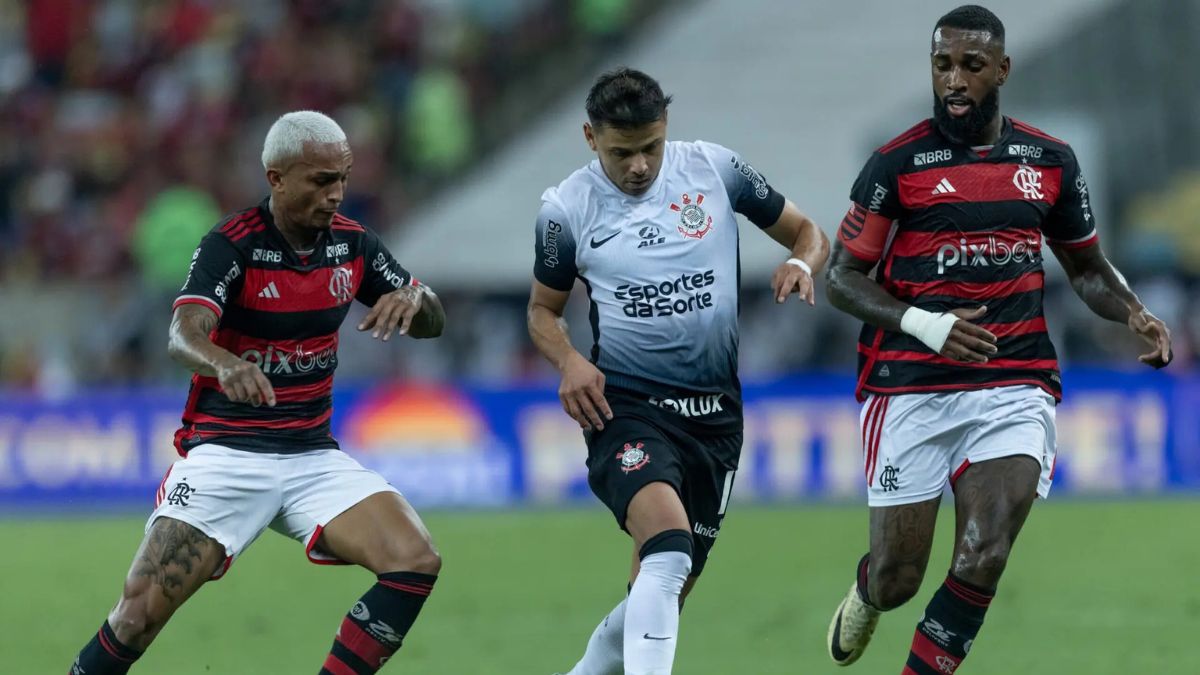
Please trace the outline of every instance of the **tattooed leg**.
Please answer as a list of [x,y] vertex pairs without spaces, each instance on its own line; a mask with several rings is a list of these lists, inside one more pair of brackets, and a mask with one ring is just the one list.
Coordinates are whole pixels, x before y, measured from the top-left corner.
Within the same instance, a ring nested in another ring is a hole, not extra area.
[[954,576],[983,588],[994,590],[1005,567],[1013,544],[1024,523],[1034,501],[1041,470],[1039,463],[1028,456],[1013,456],[971,464],[955,482],[956,538],[951,570]]
[[871,604],[882,610],[889,610],[902,605],[914,596],[920,587],[930,555],[940,497],[921,502],[897,506],[870,508],[870,560],[868,568],[868,594]]
[[143,539],[124,584],[122,598],[109,616],[109,623],[121,642],[137,650],[144,650],[154,639],[170,617],[217,569],[225,557],[224,547],[189,524],[167,517],[159,517]]

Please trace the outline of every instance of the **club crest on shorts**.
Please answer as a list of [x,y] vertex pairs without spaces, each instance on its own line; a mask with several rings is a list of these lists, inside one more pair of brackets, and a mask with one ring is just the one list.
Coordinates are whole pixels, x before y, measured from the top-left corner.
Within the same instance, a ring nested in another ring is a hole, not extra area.
[[644,449],[644,444],[641,442],[625,443],[622,450],[617,453],[616,457],[621,463],[623,472],[628,473],[643,468],[649,461],[649,455]]
[[684,237],[698,239],[703,238],[712,228],[712,218],[701,206],[704,200],[704,195],[698,192],[694,203],[689,194],[683,193],[681,199],[683,206],[671,202],[670,210],[680,213],[678,230]]

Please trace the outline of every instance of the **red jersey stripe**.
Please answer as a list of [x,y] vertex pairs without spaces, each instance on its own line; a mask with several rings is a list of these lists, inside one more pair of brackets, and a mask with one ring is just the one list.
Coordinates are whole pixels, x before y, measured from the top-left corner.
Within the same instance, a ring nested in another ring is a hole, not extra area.
[[1088,235],[1080,239],[1065,241],[1051,239],[1047,239],[1048,242],[1060,248],[1071,249],[1078,249],[1090,247],[1098,242],[1098,232],[1094,230]]
[[1043,131],[1024,122],[1010,118],[1010,120],[1015,130],[1063,145],[1069,145],[1064,141],[1052,136]]
[[352,302],[363,280],[363,260],[361,255],[348,264],[305,271],[286,269],[273,270],[251,267],[247,269],[237,304],[245,309],[267,312],[301,312],[331,309]]
[[951,279],[943,279],[927,282],[911,282],[893,279],[888,279],[884,287],[894,295],[903,299],[918,299],[930,295],[979,300],[1004,298],[1014,294],[1042,289],[1044,285],[1044,273],[1041,269],[1031,271],[1013,279],[994,282],[967,282]]
[[279,386],[273,388],[278,403],[295,403],[306,402],[332,394],[333,376],[330,376],[314,383],[290,386]]
[[253,419],[236,419],[219,417],[196,412],[186,421],[193,424],[215,424],[234,429],[264,429],[271,430],[294,429],[309,429],[321,426],[330,420],[333,408],[329,408],[319,416],[311,418],[293,419]]
[[[1056,359],[991,359],[986,363],[968,363],[952,360],[932,352],[898,351],[880,351],[875,354],[878,361],[898,361],[921,362],[960,367],[973,368],[1018,369],[1057,369],[1058,365]],[[861,346],[859,351],[866,351]]]
[[183,305],[190,304],[199,304],[208,308],[215,312],[219,320],[223,312],[221,307],[207,297],[196,295],[188,295],[177,298],[173,305],[172,310],[173,311]]
[[945,204],[1015,201],[1056,204],[1061,190],[1062,167],[1039,167],[1031,165],[1007,163],[970,163],[929,169],[898,175],[898,197],[904,209],[915,210]]
[[907,130],[888,143],[878,149],[881,154],[886,154],[920,137],[927,135],[932,132],[932,125],[930,120],[926,119]]
[[1045,391],[1060,401],[1061,395],[1049,387],[1045,382],[1035,379],[1021,378],[1002,380],[990,380],[978,383],[966,382],[958,382],[936,385],[919,385],[892,387],[887,387],[875,385],[864,385],[862,389],[866,392],[882,395],[896,395],[900,394],[944,391],[975,390],[1008,386],[1035,386]]
[[1047,325],[1044,317],[1019,322],[1001,323],[978,324],[980,328],[990,331],[998,338],[1017,336],[1047,332]]
[[[313,358],[328,350],[336,350],[339,343],[339,334],[335,332],[327,335],[299,340],[273,339],[265,339],[249,335],[230,328],[221,328],[213,336],[213,342],[243,359],[247,350],[253,350],[258,352],[257,358],[267,358],[269,354],[272,361],[277,361],[281,358],[274,354],[287,355],[290,365],[294,368],[299,360]],[[307,372],[311,368],[306,368],[302,371]]]

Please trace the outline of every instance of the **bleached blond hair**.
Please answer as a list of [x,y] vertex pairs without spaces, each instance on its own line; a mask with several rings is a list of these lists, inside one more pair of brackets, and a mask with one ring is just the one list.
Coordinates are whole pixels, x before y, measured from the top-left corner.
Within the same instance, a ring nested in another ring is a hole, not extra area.
[[263,169],[279,168],[283,162],[302,156],[305,142],[326,143],[335,143],[346,142],[347,138],[345,132],[333,119],[322,113],[310,110],[302,110],[287,113],[278,118],[271,126],[265,138],[262,155]]

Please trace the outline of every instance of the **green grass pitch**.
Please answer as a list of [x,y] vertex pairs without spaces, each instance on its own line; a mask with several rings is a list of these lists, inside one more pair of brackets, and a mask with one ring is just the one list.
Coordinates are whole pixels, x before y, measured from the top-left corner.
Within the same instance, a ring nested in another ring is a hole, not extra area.
[[[1200,673],[1200,536],[1200,500],[1038,503],[1025,529],[980,637],[961,672],[965,675],[1155,673],[1160,675]],[[426,520],[446,560],[442,578],[400,655],[383,672],[459,675],[546,675],[572,667],[594,625],[623,594],[630,547],[603,510],[450,512],[428,514]],[[866,507],[816,506],[782,509],[731,508],[715,554],[684,614],[675,672],[683,674],[744,675],[848,673],[893,675],[900,672],[915,623],[948,564],[952,508],[943,507],[934,556],[922,593],[910,604],[885,616],[865,657],[851,669],[834,668],[823,652],[827,621],[850,581],[866,540]],[[316,673],[343,614],[371,582],[370,574],[358,569],[317,567],[306,562],[300,545],[268,531],[222,580],[204,588],[172,621],[133,673],[258,675]],[[6,548],[0,584],[0,628],[5,674],[65,673],[78,648],[93,634],[114,601],[140,535],[141,521],[133,518],[66,519],[55,517],[21,517],[0,518],[0,537]]]

